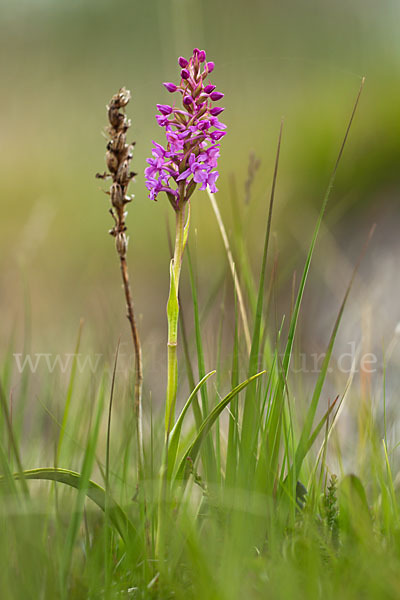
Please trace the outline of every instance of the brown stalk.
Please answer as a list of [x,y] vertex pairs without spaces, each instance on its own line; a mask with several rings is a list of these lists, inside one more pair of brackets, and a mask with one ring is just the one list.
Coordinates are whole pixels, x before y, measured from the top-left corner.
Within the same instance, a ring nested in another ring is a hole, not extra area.
[[106,161],[108,172],[95,176],[102,179],[112,179],[112,183],[108,192],[111,202],[110,212],[114,221],[114,226],[109,232],[115,239],[115,245],[119,257],[127,311],[127,315],[130,325],[134,349],[135,361],[134,411],[137,431],[138,466],[138,475],[140,480],[142,475],[143,459],[142,410],[142,390],[143,374],[141,345],[135,317],[126,259],[128,240],[126,233],[127,228],[125,220],[127,215],[125,207],[134,197],[127,194],[129,184],[137,173],[130,171],[130,164],[133,154],[134,143],[127,143],[126,136],[131,123],[123,112],[131,97],[129,90],[122,88],[113,96],[107,108],[109,124],[107,128],[107,133],[110,139],[107,144]]

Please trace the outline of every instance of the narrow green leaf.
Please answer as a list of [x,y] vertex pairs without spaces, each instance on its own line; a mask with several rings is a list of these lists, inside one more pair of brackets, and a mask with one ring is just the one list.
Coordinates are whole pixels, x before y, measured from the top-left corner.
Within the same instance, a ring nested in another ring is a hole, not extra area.
[[364,486],[359,478],[353,474],[345,476],[339,487],[339,514],[340,530],[342,534],[349,534],[353,544],[357,539],[368,537],[372,534],[372,530],[373,524]]
[[81,337],[83,326],[83,320],[81,320],[79,325],[78,334],[71,370],[67,393],[59,436],[56,453],[56,466],[58,466],[59,459],[65,431],[67,424],[70,407],[74,386],[76,374],[77,366],[77,361],[80,345]]
[[108,494],[109,491],[109,484],[110,462],[110,455],[111,433],[111,422],[113,402],[114,393],[116,376],[116,372],[120,343],[119,339],[115,355],[112,377],[110,394],[107,427],[106,450],[105,480],[105,485]]
[[104,398],[104,384],[102,381],[98,397],[97,410],[94,425],[89,434],[82,465],[78,491],[75,504],[75,508],[72,514],[65,541],[62,564],[61,581],[64,585],[68,575],[75,543],[78,534],[83,512],[85,499],[95,458],[96,449],[102,414]]
[[217,372],[214,370],[205,375],[192,391],[181,412],[170,435],[168,447],[168,479],[172,476],[173,469],[175,465],[176,457],[178,449],[181,431],[184,419],[187,412],[197,394],[206,381]]
[[[191,256],[190,249],[188,246],[187,252],[193,307],[194,312],[195,330],[196,343],[198,366],[198,375],[201,380],[205,375],[205,365],[200,323],[197,290]],[[211,437],[206,441],[203,453],[204,466],[207,474],[207,478],[211,481],[216,481],[216,461],[214,447]],[[209,411],[209,403],[208,399],[207,386],[201,386],[202,410],[203,420]]]
[[308,441],[311,434],[312,427],[322,390],[326,377],[335,341],[339,327],[347,301],[355,278],[361,261],[365,253],[375,228],[374,226],[369,233],[366,243],[365,243],[360,256],[354,268],[350,281],[348,285],[332,332],[324,359],[315,387],[312,398],[302,430],[301,436],[296,451],[294,469],[294,481],[298,478],[299,472],[303,461],[308,449]]
[[[23,468],[19,449],[17,440],[15,436],[13,427],[7,403],[7,400],[2,386],[0,381],[0,399],[1,409],[3,413],[8,436],[10,443],[11,448],[13,452],[16,462],[17,467],[20,473],[23,473]],[[26,495],[30,494],[29,493],[28,489],[22,477],[23,489]]]
[[224,409],[236,395],[255,380],[266,372],[262,371],[254,375],[234,388],[211,412],[204,421],[195,439],[184,454],[179,466],[176,476],[177,481],[178,480],[186,478],[185,475],[187,460],[189,457],[193,464],[197,458],[197,457],[202,444],[214,423]]
[[396,493],[394,485],[392,472],[391,470],[390,463],[387,450],[387,448],[384,438],[382,441],[384,452],[386,465],[387,475],[388,488],[389,490],[392,503],[393,513],[395,517],[396,522],[398,525],[398,517],[399,519],[398,510],[398,501],[396,497]]
[[[55,468],[39,468],[12,474],[15,480],[44,480],[53,481],[67,485],[78,490],[82,490],[82,478],[81,474],[67,469]],[[124,541],[135,539],[137,534],[134,526],[122,508],[109,496],[107,499],[109,510],[109,519]],[[106,508],[106,492],[104,488],[91,480],[88,480],[86,485],[85,494],[90,499],[104,512]],[[4,483],[7,479],[1,476],[0,483]]]
[[[295,334],[301,305],[315,247],[321,225],[336,177],[337,171],[358,105],[364,83],[363,78],[346,130],[338,155],[321,207],[306,260],[294,308],[290,323],[287,341],[282,364],[282,375],[278,384],[274,400],[274,404],[269,425],[269,429],[276,433],[272,436],[273,444],[270,448],[269,452],[271,459],[270,469],[274,470],[276,465],[280,442],[280,436],[282,404],[284,396],[283,392],[286,378],[288,374],[292,353]],[[310,427],[306,439],[307,440],[312,429]]]
[[[248,371],[248,378],[257,372],[260,352],[261,326],[265,294],[264,291],[266,270],[274,201],[279,162],[283,125],[283,121],[280,127],[270,199],[262,260],[259,283],[256,312],[254,324],[251,348]],[[241,473],[244,478],[248,478],[254,471],[256,459],[252,450],[257,441],[259,426],[258,422],[261,417],[259,407],[256,401],[256,386],[253,384],[247,388],[245,398],[242,422],[242,434],[241,441],[242,451],[241,455],[243,459],[241,467]]]
[[0,478],[0,481],[6,484],[7,489],[6,491],[12,493],[16,498],[18,495],[18,488],[17,490],[15,479],[10,467],[9,461],[5,451],[0,441],[0,469],[3,474]]
[[14,324],[11,333],[5,358],[3,365],[2,381],[4,389],[7,390],[10,382],[13,369],[14,358],[13,350],[15,346],[16,328],[16,324]]
[[315,428],[308,441],[306,447],[306,455],[314,443],[319,434],[323,427],[327,422],[330,415],[337,403],[339,396],[337,396],[334,401],[329,407]]
[[[238,399],[237,397],[231,401],[229,420],[228,440],[227,451],[225,479],[225,485],[228,491],[234,488],[236,480],[237,465],[238,455],[238,442],[239,438],[238,423]],[[235,294],[235,322],[232,361],[231,386],[233,390],[239,383],[239,335],[238,320],[237,299]]]

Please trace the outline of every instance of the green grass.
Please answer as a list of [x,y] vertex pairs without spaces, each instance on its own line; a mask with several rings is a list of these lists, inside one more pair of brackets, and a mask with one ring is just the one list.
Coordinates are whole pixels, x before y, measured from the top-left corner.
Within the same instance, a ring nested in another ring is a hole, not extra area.
[[[301,419],[292,401],[291,380],[291,362],[297,358],[295,342],[303,298],[320,227],[357,105],[358,97],[321,207],[291,313],[281,320],[276,336],[270,323],[269,306],[276,282],[269,247],[275,192],[279,185],[278,169],[281,128],[269,205],[266,209],[266,234],[257,287],[254,282],[240,219],[240,204],[235,202],[235,236],[230,242],[247,306],[240,306],[228,271],[216,340],[216,367],[207,373],[201,298],[215,291],[198,289],[193,246],[187,254],[183,276],[189,275],[192,302],[183,306],[179,317],[182,353],[179,357],[180,382],[188,385],[189,393],[165,443],[163,410],[154,410],[150,398],[151,381],[146,383],[144,398],[145,429],[143,479],[138,482],[133,403],[133,381],[121,382],[116,370],[118,349],[113,370],[106,366],[90,378],[78,372],[75,360],[65,387],[50,374],[43,389],[35,392],[28,370],[22,373],[17,395],[10,385],[15,377],[12,340],[1,370],[0,515],[1,600],[131,598],[236,600],[240,599],[399,598],[400,549],[399,496],[392,463],[395,444],[388,445],[386,414],[382,432],[366,397],[358,423],[359,473],[331,472],[329,463],[344,464],[345,457],[334,443],[339,413],[349,389],[338,389],[336,400],[325,407],[325,385],[332,352],[354,277],[350,281],[327,344],[326,356]],[[242,330],[244,310],[251,330],[251,351]],[[233,289],[233,318],[228,309],[227,290]],[[383,384],[386,407],[386,370]],[[41,403],[30,403],[37,393]],[[83,334],[80,326],[77,350]],[[187,333],[194,326],[193,340]]]

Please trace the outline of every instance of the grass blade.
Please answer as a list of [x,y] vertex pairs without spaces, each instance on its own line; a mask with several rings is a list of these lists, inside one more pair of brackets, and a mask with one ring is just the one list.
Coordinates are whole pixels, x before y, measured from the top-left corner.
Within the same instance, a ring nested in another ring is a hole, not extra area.
[[[91,500],[104,512],[106,508],[106,500],[109,505],[109,515],[110,521],[118,532],[124,541],[136,539],[136,531],[134,526],[122,508],[110,497],[106,498],[106,493],[105,489],[96,483],[89,479],[87,481],[85,493],[87,497]],[[14,480],[45,480],[57,482],[71,487],[81,491],[82,488],[82,474],[67,469],[55,468],[38,468],[13,474]],[[6,481],[6,477],[0,477],[0,484]]]
[[[269,207],[260,275],[256,311],[251,348],[248,371],[248,377],[251,377],[257,371],[260,351],[261,329],[261,324],[264,301],[265,276],[269,244],[273,209],[281,145],[283,126],[283,121],[280,127],[272,185],[270,197]],[[252,473],[255,466],[255,458],[252,451],[258,434],[257,433],[259,428],[257,424],[259,413],[255,399],[256,391],[255,383],[247,388],[243,413],[241,446],[242,444],[242,456],[244,460],[242,467],[243,476],[247,478]]]
[[89,434],[88,440],[84,456],[80,478],[79,482],[78,493],[75,504],[75,508],[72,514],[66,537],[63,555],[62,564],[61,582],[64,590],[71,563],[75,543],[83,514],[85,499],[95,458],[96,449],[103,407],[104,397],[104,385],[102,381],[99,394],[97,410],[94,425]]
[[57,446],[56,455],[56,466],[58,466],[62,444],[64,438],[64,434],[67,424],[70,407],[74,386],[75,379],[76,375],[77,365],[77,358],[78,356],[83,326],[83,320],[81,319],[79,326],[77,340],[71,370],[67,393],[61,425],[59,437]]
[[[5,394],[2,386],[0,382],[0,398],[1,408],[5,419],[5,423],[8,435],[9,440],[16,462],[19,473],[23,473],[23,468],[18,445],[14,432],[9,411]],[[23,489],[26,495],[30,495],[28,489],[22,477],[21,478],[23,485]]]
[[[237,468],[239,431],[238,430],[238,399],[236,398],[231,401],[230,409],[227,452],[225,475],[225,486],[228,491],[235,486]],[[232,361],[231,386],[233,390],[239,383],[239,339],[238,322],[237,305],[235,301],[235,320],[234,339]]]
[[240,284],[238,279],[235,265],[230,247],[228,238],[217,202],[214,195],[207,185],[207,192],[216,217],[217,223],[220,230],[227,256],[229,265],[231,271],[239,306],[241,316],[243,324],[243,329],[248,350],[250,353],[251,345],[250,332],[248,322],[243,296]]
[[[197,291],[193,267],[191,256],[190,249],[188,246],[187,252],[193,307],[194,312],[196,344],[198,364],[198,375],[201,380],[205,375],[205,365],[200,323],[198,302]],[[211,437],[206,441],[203,453],[204,464],[208,479],[212,481],[216,481],[216,461],[214,447]],[[201,386],[202,410],[202,415],[203,421],[209,412],[209,404],[207,390],[207,386]]]
[[206,381],[217,372],[214,370],[205,375],[192,391],[181,412],[169,437],[168,452],[168,479],[172,476],[173,469],[175,465],[176,457],[178,449],[181,431],[184,419],[187,412],[197,394]]
[[117,364],[120,344],[120,339],[118,342],[115,356],[112,377],[110,394],[107,427],[106,450],[105,480],[105,486],[108,494],[109,490],[109,483],[110,461],[110,454],[111,432],[111,422],[113,401],[115,385],[116,373]]
[[194,463],[197,457],[202,444],[214,423],[224,409],[238,393],[262,375],[265,374],[265,370],[252,376],[234,388],[211,412],[204,421],[193,443],[192,443],[184,454],[179,466],[176,476],[177,480],[185,478],[186,467],[188,457]]
[[296,451],[294,469],[294,480],[298,478],[302,463],[309,449],[309,439],[311,432],[314,419],[331,358],[334,344],[346,304],[353,284],[360,264],[365,253],[375,228],[375,225],[369,233],[366,243],[365,243],[360,256],[355,266],[338,314],[330,339],[329,343],[313,394],[310,406],[307,412],[306,418],[303,426],[301,436]]
[[[346,130],[338,155],[321,207],[306,260],[294,308],[290,323],[287,342],[282,363],[282,376],[278,385],[274,400],[274,404],[269,425],[269,429],[276,433],[272,437],[273,441],[270,447],[269,452],[271,464],[270,469],[274,472],[276,465],[280,442],[280,430],[284,383],[287,377],[292,354],[294,339],[301,305],[313,255],[322,221],[336,177],[337,171],[351,127],[358,105],[361,94],[364,86],[365,78],[363,78],[361,84]],[[309,432],[306,439],[308,440]]]

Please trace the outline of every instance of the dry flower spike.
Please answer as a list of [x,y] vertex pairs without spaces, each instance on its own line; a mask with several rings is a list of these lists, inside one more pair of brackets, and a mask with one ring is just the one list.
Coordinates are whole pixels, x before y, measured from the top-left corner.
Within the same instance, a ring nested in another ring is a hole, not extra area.
[[113,96],[107,108],[109,123],[107,130],[110,139],[107,145],[106,160],[108,171],[95,176],[102,179],[112,178],[112,184],[108,192],[111,202],[110,212],[114,220],[114,227],[108,232],[115,237],[117,253],[122,257],[126,255],[127,246],[126,227],[125,220],[126,216],[125,205],[131,201],[134,197],[127,194],[129,184],[136,175],[130,168],[135,143],[127,143],[126,138],[131,122],[123,112],[131,97],[130,91],[122,88]]
[[130,325],[135,354],[135,381],[134,406],[137,430],[138,464],[138,477],[141,478],[142,460],[142,419],[141,415],[142,395],[142,383],[143,379],[141,346],[135,318],[126,258],[128,240],[126,234],[127,227],[125,221],[127,214],[125,207],[134,197],[127,194],[129,184],[136,175],[130,168],[135,143],[127,143],[127,132],[132,123],[126,116],[124,110],[131,97],[130,91],[123,87],[111,99],[107,109],[109,124],[106,130],[110,139],[107,144],[105,158],[108,171],[95,176],[101,179],[113,179],[108,193],[110,197],[111,205],[110,211],[115,224],[109,232],[115,239],[116,250],[119,256],[127,310],[127,315]]

